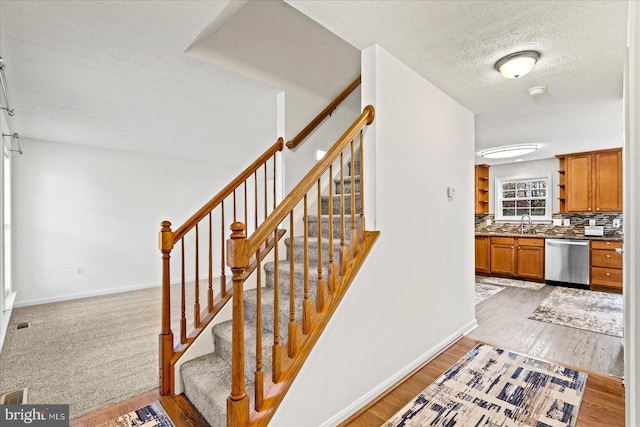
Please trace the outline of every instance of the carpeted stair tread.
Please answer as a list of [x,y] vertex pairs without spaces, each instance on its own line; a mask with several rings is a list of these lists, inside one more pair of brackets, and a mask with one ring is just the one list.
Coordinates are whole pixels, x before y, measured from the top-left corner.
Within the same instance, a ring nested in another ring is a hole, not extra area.
[[[261,290],[262,316],[263,329],[272,332],[274,329],[274,288],[263,287]],[[255,331],[257,307],[257,289],[252,289],[244,292],[245,323],[249,324]],[[281,292],[280,294],[279,319],[281,344],[286,341],[288,334],[289,312],[289,300],[288,295]],[[296,295],[295,316],[296,322],[300,321],[302,314],[302,307],[300,303],[303,297],[303,292],[296,289]],[[310,299],[314,300],[316,292],[314,288],[310,286]]]
[[[294,263],[304,263],[304,237],[299,236],[293,238],[294,256]],[[310,265],[317,265],[318,257],[318,241],[316,236],[308,239],[307,245],[308,247],[308,257]],[[324,237],[321,241],[322,247],[322,262],[324,266],[327,266],[329,262],[329,239]],[[340,261],[340,243],[339,239],[333,239],[334,264]],[[287,248],[286,255],[288,261],[291,257],[290,250],[291,238],[286,237],[285,240],[285,244]]]
[[[309,215],[307,220],[308,226],[308,233],[310,237],[316,237],[318,234],[318,215]],[[333,215],[333,237],[339,239],[341,235],[341,217],[339,216]],[[320,219],[322,230],[322,234],[323,238],[328,238],[329,234],[329,215],[321,215]],[[350,240],[351,232],[351,215],[345,215],[344,219],[345,221],[345,240]],[[359,217],[356,215],[356,227],[359,223]]]
[[[346,176],[345,174],[344,179],[344,189],[345,194],[347,193],[351,193],[352,184],[351,181],[351,176]],[[334,179],[335,186],[334,184],[336,194],[340,194],[342,191],[341,181],[339,177]],[[355,188],[355,192],[358,193],[360,192],[360,183],[361,183],[359,174],[354,176]]]
[[[232,360],[232,337],[233,321],[229,320],[215,325],[212,330],[215,346],[215,353],[230,364]],[[256,323],[245,321],[244,329],[245,343],[245,376],[252,379],[255,371],[256,349],[255,343],[256,341]],[[263,372],[269,372],[271,368],[273,334],[268,330],[263,328],[262,341],[262,348]]]
[[[333,211],[334,215],[339,215],[341,211],[341,194],[336,194],[331,197],[333,197]],[[324,194],[321,198],[321,211],[324,216],[329,214],[329,196]],[[351,211],[351,193],[345,193],[344,196],[344,203],[345,213],[350,215]],[[360,193],[355,193],[355,200],[356,212],[359,213],[360,211],[360,199],[361,201]]]
[[[184,363],[180,369],[184,385],[184,393],[205,419],[214,427],[226,427],[226,401],[231,389],[231,365],[215,353],[210,353]],[[253,407],[254,393],[254,383],[247,380],[245,388],[251,402],[249,406]]]
[[[278,261],[278,269],[280,284],[280,293],[288,295],[290,282],[290,262],[286,260]],[[296,296],[303,290],[304,284],[304,263],[294,263],[294,276]],[[265,283],[267,288],[272,288],[274,283],[275,269],[275,262],[269,262],[264,264],[264,269],[266,273],[266,278]],[[309,281],[310,292],[316,292],[310,290],[315,287],[317,280],[317,266],[310,263],[308,267],[309,271],[308,277]],[[327,278],[327,268],[323,266],[322,273],[322,277]]]

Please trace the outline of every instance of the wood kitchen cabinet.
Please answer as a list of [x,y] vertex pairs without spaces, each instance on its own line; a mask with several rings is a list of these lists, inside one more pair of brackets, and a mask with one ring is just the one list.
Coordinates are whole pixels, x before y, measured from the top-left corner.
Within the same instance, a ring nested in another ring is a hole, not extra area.
[[475,165],[475,214],[489,214],[489,166],[485,164],[483,165]]
[[557,156],[560,161],[559,197],[560,201],[560,212],[622,212],[622,156],[621,149],[612,149],[591,152],[579,153]]
[[623,268],[622,259],[623,255],[615,250],[622,248],[622,241],[607,241],[593,240],[591,243],[591,282],[590,280],[592,290],[618,293],[622,293],[622,276]]
[[520,237],[491,237],[490,242],[490,262],[491,274],[502,275],[512,277],[518,277],[536,280],[544,280],[544,239],[540,238]]
[[490,271],[490,238],[485,236],[477,236],[475,239],[475,268],[476,272],[489,273]]

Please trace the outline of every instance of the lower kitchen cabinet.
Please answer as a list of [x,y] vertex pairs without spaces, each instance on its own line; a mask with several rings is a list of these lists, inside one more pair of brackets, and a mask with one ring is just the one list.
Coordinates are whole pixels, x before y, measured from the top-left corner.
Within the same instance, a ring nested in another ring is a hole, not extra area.
[[544,239],[540,238],[518,237],[490,237],[490,273],[492,274],[538,280],[544,280]]
[[475,238],[475,268],[476,272],[489,273],[490,271],[490,238],[485,236],[479,236]]
[[622,293],[622,259],[623,257],[621,253],[616,252],[616,249],[622,248],[622,241],[610,241],[592,240],[591,245],[591,290]]

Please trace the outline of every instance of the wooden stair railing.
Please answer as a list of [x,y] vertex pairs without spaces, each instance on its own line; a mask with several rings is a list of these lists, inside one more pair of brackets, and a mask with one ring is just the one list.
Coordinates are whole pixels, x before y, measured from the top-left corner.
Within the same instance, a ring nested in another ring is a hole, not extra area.
[[361,84],[361,76],[358,76],[355,80],[328,105],[304,128],[293,138],[285,144],[290,149],[294,149],[316,128],[328,117],[329,117],[336,108]]
[[[232,233],[227,243],[227,263],[233,273],[233,295],[243,295],[246,272],[250,265],[250,260],[283,228],[288,227],[290,241],[288,289],[280,290],[278,245],[274,245],[273,332],[271,375],[263,373],[261,285],[259,281],[256,289],[257,305],[256,320],[255,393],[254,408],[250,408],[250,400],[245,389],[245,323],[243,298],[233,298],[232,379],[231,392],[227,400],[227,426],[267,425],[348,287],[379,233],[365,231],[364,198],[364,161],[363,128],[373,122],[376,110],[368,105],[357,119],[326,154],[248,238],[245,224],[237,220],[231,226]],[[303,270],[304,281],[303,292],[298,292],[301,300],[297,300],[294,280],[294,210],[303,214],[304,255]],[[316,273],[309,270],[309,224],[308,195],[315,192],[314,187],[317,191],[317,228],[318,268]],[[288,333],[286,344],[281,342],[279,297],[281,293],[285,299],[288,292]],[[329,180],[328,216],[328,234],[323,237],[321,183]],[[345,155],[351,157],[350,178],[350,200],[345,200],[345,184],[344,161]],[[341,188],[338,206],[333,206],[333,180],[338,175]],[[356,211],[355,178],[355,163],[359,160],[360,197]],[[317,273],[315,300],[311,302],[309,276]],[[328,261],[322,262],[323,238],[328,238]],[[296,305],[301,306],[301,318],[296,318]],[[334,243],[340,256],[338,260],[334,259]],[[339,242],[334,242],[334,231],[339,238]],[[345,214],[348,202],[351,208],[349,213]],[[334,219],[340,229],[334,230]],[[359,151],[359,159],[353,157]],[[326,276],[323,270],[323,263],[326,267]],[[334,166],[339,169],[334,175]]]
[[[159,338],[160,350],[160,395],[174,394],[174,364],[234,294],[227,289],[227,280],[225,270],[225,231],[229,224],[242,218],[245,224],[252,224],[254,231],[276,206],[276,153],[283,150],[284,138],[279,138],[276,143],[272,146],[181,226],[172,232],[170,221],[162,221],[159,237],[159,245],[162,256],[162,330]],[[282,235],[275,233],[275,240],[265,240],[266,244],[246,266],[245,273],[250,275],[268,251]],[[171,252],[177,244],[180,248],[180,255],[177,259],[179,275],[173,278],[171,274]],[[174,338],[172,323],[172,296],[180,302],[179,308],[174,305],[173,310],[179,312],[179,321],[175,329],[179,329],[179,335]],[[205,286],[201,286],[201,262],[206,272],[202,280]],[[219,293],[215,294],[214,281],[219,283]],[[192,308],[192,315],[187,314],[187,302]],[[193,274],[193,280],[187,280],[187,274]],[[273,180],[272,188],[268,189],[269,180]],[[268,170],[268,163],[272,163],[272,171]],[[172,281],[177,283],[172,289]],[[202,305],[201,298],[205,301]]]

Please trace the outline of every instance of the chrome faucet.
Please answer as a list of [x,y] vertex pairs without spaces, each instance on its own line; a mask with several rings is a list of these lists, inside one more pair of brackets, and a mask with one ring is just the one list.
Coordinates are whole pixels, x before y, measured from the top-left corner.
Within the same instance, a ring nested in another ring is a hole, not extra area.
[[523,214],[521,218],[521,234],[524,234],[524,218],[527,217],[528,217],[529,223],[529,225],[532,225],[532,221],[530,215],[526,214]]

